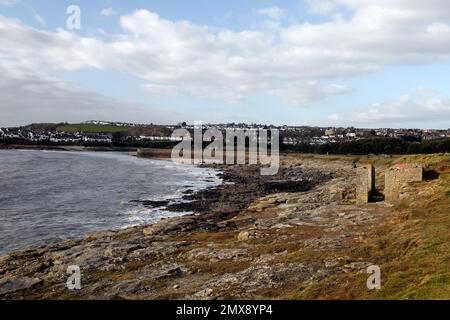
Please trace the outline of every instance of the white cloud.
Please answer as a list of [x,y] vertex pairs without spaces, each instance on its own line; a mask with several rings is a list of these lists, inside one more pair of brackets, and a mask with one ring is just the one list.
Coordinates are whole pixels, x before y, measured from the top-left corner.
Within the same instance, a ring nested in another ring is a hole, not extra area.
[[40,25],[45,26],[46,24],[46,23],[45,19],[41,16],[39,14],[35,13],[33,17],[34,17],[34,18]]
[[318,81],[305,81],[301,83],[296,83],[288,84],[282,88],[267,89],[268,93],[281,97],[285,103],[292,105],[306,106],[313,101],[320,101],[327,97],[330,97],[347,93],[351,91],[351,89],[345,86],[331,83],[331,84],[316,82]]
[[194,24],[188,21],[172,21],[146,10],[139,10],[120,18],[120,25],[123,31],[110,42],[85,37],[60,29],[55,32],[39,31],[14,20],[0,16],[0,59],[8,63],[15,63],[45,73],[51,70],[112,69],[136,76],[147,83],[140,88],[153,93],[176,95],[188,95],[234,102],[243,100],[251,94],[259,93],[272,94],[295,106],[306,106],[338,94],[344,94],[352,89],[342,85],[342,79],[363,75],[391,65],[449,62],[450,58],[450,2],[442,0],[399,0],[394,2],[379,0],[334,0],[335,6],[344,6],[353,13],[349,18],[334,19],[321,23],[301,23],[278,28],[235,31],[224,29],[217,29]]
[[[78,69],[82,67],[93,68],[100,68],[100,61],[89,58],[102,50],[94,47],[92,52],[86,49],[92,47],[95,41],[88,39],[80,39],[74,34],[61,30],[55,33],[39,31],[25,26],[16,21],[0,16],[0,126],[8,126],[21,125],[36,122],[83,121],[87,119],[101,119],[119,121],[146,122],[160,122],[169,120],[169,115],[157,109],[140,106],[116,100],[78,87],[49,75],[49,71],[56,69],[67,70]],[[77,48],[86,40],[85,47],[80,50]],[[11,51],[10,45],[19,45]],[[8,31],[14,34],[7,37]]]
[[281,8],[274,6],[276,7],[262,8],[258,9],[255,11],[257,14],[269,17],[269,18],[274,20],[278,20],[282,18],[284,14],[284,12]]
[[[264,30],[234,32],[229,30],[215,31],[207,27],[195,25],[186,21],[175,22],[163,19],[154,13],[143,10],[121,17],[121,26],[125,31],[120,40],[111,45],[117,53],[130,59],[121,62],[123,68],[156,86],[171,87],[170,92],[200,96],[221,97],[236,102],[252,92],[272,92],[296,105],[306,105],[347,90],[329,90],[329,88],[341,88],[338,79],[372,72],[387,65],[409,63],[432,63],[438,61],[447,61],[450,57],[450,43],[442,40],[450,36],[450,32],[444,23],[437,25],[433,15],[425,19],[410,9],[364,7],[347,20],[335,21],[319,24],[304,23],[268,32]],[[445,11],[450,19],[450,5],[432,11],[439,16]]]
[[88,119],[101,119],[115,121],[129,121],[138,123],[145,122],[159,122],[169,119],[168,115],[156,109],[145,108],[120,101],[76,87],[71,84],[52,77],[44,73],[40,73],[22,66],[9,64],[3,61],[0,65],[0,73],[2,77],[0,81],[0,126],[9,126],[22,125],[34,122],[45,122],[84,121]]
[[337,9],[338,6],[336,2],[332,0],[308,0],[308,6],[309,12],[313,13],[314,14],[325,15],[330,13]]
[[0,0],[0,5],[7,6],[13,5],[21,1],[19,0]]
[[106,16],[112,16],[116,14],[115,10],[112,8],[105,8],[101,10],[101,15]]
[[409,127],[419,123],[422,126],[427,123],[448,122],[444,127],[449,127],[448,120],[450,117],[450,98],[442,96],[436,92],[425,90],[419,87],[413,94],[400,96],[400,97],[381,103],[376,103],[370,106],[355,109],[350,112],[332,114],[327,119],[334,124],[378,127],[391,125]]

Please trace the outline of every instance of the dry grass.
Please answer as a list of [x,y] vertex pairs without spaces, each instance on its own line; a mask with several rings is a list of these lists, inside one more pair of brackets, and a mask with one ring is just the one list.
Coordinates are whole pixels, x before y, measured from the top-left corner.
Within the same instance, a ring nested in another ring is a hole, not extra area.
[[438,180],[424,182],[413,186],[417,191],[432,188],[432,195],[420,197],[418,201],[412,202],[405,201],[398,203],[394,209],[397,213],[392,219],[379,226],[367,235],[368,241],[364,244],[356,247],[349,253],[353,259],[362,258],[380,266],[382,273],[382,289],[378,291],[369,291],[366,287],[367,273],[343,273],[330,277],[319,283],[304,287],[299,287],[285,295],[285,298],[296,299],[441,299],[450,299],[450,218],[450,156],[442,155],[437,155],[398,157],[388,164],[403,162],[424,164],[428,168],[436,170],[440,175]]

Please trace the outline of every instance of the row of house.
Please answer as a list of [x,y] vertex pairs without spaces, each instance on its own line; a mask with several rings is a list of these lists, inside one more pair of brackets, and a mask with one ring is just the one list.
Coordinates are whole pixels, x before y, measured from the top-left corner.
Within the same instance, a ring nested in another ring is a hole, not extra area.
[[[171,132],[178,128],[184,128],[192,133],[194,129],[209,129],[213,128],[219,130],[225,134],[226,130],[239,129],[257,132],[261,132],[261,130],[268,130],[279,129],[284,144],[293,145],[304,143],[315,145],[357,140],[366,137],[374,136],[395,138],[406,137],[421,140],[429,140],[441,138],[450,137],[450,130],[395,129],[384,128],[378,129],[336,128],[307,127],[305,126],[297,127],[293,126],[270,126],[254,124],[247,125],[242,123],[236,124],[198,124],[190,125],[183,123],[176,126],[165,126],[167,132]],[[87,142],[92,143],[111,143],[113,139],[113,133],[58,132],[40,129],[32,129],[30,126],[25,128],[0,128],[0,139],[22,139],[34,142],[73,143]],[[181,141],[182,137],[147,135],[129,135],[121,138],[130,141]],[[118,123],[99,121],[89,121],[85,123],[104,125],[110,125],[131,127],[140,126],[127,123]]]
[[181,137],[174,137],[156,136],[141,136],[137,137],[128,137],[136,141],[172,141],[174,142],[181,141],[184,139]]
[[63,132],[34,130],[17,128],[0,128],[0,140],[15,139],[19,139],[28,141],[33,142],[39,142],[46,143],[44,142],[61,143],[67,143],[67,144],[84,142],[105,143],[112,143],[112,134],[104,133],[67,133]]

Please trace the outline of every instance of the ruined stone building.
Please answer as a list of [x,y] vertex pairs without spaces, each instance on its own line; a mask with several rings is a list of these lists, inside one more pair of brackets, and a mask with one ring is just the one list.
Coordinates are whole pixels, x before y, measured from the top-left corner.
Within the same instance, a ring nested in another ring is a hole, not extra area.
[[399,199],[402,188],[406,185],[412,182],[419,182],[423,180],[423,167],[419,165],[400,164],[395,166],[388,169],[385,174],[385,200],[391,202]]
[[[419,182],[423,180],[423,168],[421,165],[403,164],[398,164],[386,170],[385,175],[385,182],[384,195],[385,201],[391,202],[399,199],[403,187],[412,182]],[[364,166],[357,168],[357,176],[356,197],[357,203],[369,203],[371,196],[375,190],[375,168],[369,164]]]
[[372,194],[372,193],[375,188],[375,168],[370,164],[357,168],[357,176],[356,195],[356,199],[358,203],[368,203]]

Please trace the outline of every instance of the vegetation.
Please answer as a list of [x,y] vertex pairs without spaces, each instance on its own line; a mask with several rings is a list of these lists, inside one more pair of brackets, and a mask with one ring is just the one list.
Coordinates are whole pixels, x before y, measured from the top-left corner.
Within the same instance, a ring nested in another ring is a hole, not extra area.
[[81,132],[90,133],[107,133],[124,132],[129,130],[131,128],[127,127],[121,127],[113,125],[90,124],[63,124],[65,125],[58,126],[56,129],[57,131],[71,133]]
[[326,278],[321,282],[310,286],[300,287],[286,294],[286,298],[297,299],[448,299],[450,295],[450,232],[450,200],[448,188],[450,184],[450,157],[445,155],[431,155],[429,156],[410,156],[399,158],[395,161],[408,162],[419,162],[427,165],[429,170],[433,170],[439,173],[439,177],[435,180],[425,181],[411,186],[411,191],[418,194],[416,201],[399,202],[394,209],[399,213],[391,220],[374,228],[363,243],[353,246],[352,250],[346,253],[349,257],[360,258],[380,266],[382,274],[382,290],[368,291],[365,285],[368,275],[363,272],[359,274],[351,273],[343,273]]
[[412,142],[394,138],[371,138],[369,139],[363,139],[356,141],[318,145],[311,145],[306,143],[298,145],[283,145],[282,150],[288,152],[312,153],[325,154],[353,154],[357,155],[374,154],[428,154],[450,152],[450,139],[447,138],[420,142]]
[[22,146],[40,146],[51,147],[74,146],[97,147],[104,147],[127,148],[147,148],[166,149],[170,149],[174,147],[179,142],[169,141],[152,141],[148,140],[142,141],[135,141],[129,140],[125,138],[119,133],[114,133],[112,139],[112,143],[104,142],[95,142],[85,141],[73,143],[63,142],[39,141],[33,141],[22,139],[6,139],[1,141],[0,145],[9,146],[19,145]]

